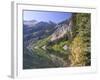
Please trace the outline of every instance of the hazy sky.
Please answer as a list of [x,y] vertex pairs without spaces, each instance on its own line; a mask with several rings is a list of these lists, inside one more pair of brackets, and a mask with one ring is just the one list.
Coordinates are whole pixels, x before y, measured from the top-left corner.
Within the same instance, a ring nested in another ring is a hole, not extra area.
[[58,23],[59,22],[70,18],[72,14],[73,13],[62,12],[58,12],[44,11],[32,11],[26,10],[24,11],[23,12],[23,16],[24,20],[31,20],[44,21],[46,22],[51,21]]

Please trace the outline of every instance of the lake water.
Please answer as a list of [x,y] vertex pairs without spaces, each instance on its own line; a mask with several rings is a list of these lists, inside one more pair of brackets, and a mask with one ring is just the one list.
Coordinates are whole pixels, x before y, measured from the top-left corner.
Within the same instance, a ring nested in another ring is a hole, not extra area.
[[68,67],[70,64],[69,65],[70,61],[68,59],[69,51],[67,50],[68,51],[58,52],[50,50],[44,50],[40,48],[39,49],[35,49],[31,50],[33,49],[28,50],[28,48],[26,52],[24,52],[23,59],[23,68],[26,69],[30,69],[45,68],[51,68],[64,67]]

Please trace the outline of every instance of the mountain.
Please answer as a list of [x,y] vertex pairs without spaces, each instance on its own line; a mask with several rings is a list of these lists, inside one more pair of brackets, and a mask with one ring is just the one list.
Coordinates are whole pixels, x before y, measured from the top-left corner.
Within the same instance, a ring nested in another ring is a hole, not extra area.
[[[32,21],[27,22],[29,21],[26,22],[25,20],[23,27],[24,29],[23,33],[24,33],[23,39],[24,37],[24,46],[33,46],[31,45],[36,44],[40,45],[43,44],[44,45],[48,45],[47,41],[48,42],[56,42],[63,38],[67,38],[65,39],[67,40],[71,38],[71,36],[72,22],[70,18],[69,20],[65,20],[57,24],[51,21],[47,22],[42,22],[44,21],[38,22],[34,20]],[[40,44],[37,43],[39,42]],[[31,24],[29,24],[30,22]],[[29,26],[31,25],[31,27]],[[45,41],[47,42],[44,42]]]
[[24,34],[28,34],[32,33],[32,29],[38,22],[36,20],[32,20],[26,21],[26,19],[23,23],[23,32]]
[[24,45],[26,46],[30,44],[31,43],[44,38],[49,36],[50,35],[55,31],[56,27],[55,28],[56,25],[57,24],[51,21],[47,22],[40,21],[42,22],[38,22],[35,20],[31,20],[33,21],[25,21],[23,25],[24,32],[23,30],[24,38],[23,36],[24,40]]
[[28,20],[30,21],[25,20],[23,24],[29,26],[27,27],[31,27],[35,26],[35,24],[39,23],[35,20]]
[[45,49],[49,49],[52,50],[50,49],[58,51],[56,50],[59,50],[63,51],[63,48],[64,50],[66,46],[67,48],[68,40],[71,40],[72,36],[72,20],[66,20],[64,21],[63,21],[59,23],[55,26],[55,30],[52,32],[53,33],[48,36],[42,39],[37,41],[34,45],[35,48],[40,48],[44,49],[45,46]]
[[70,37],[68,36],[71,31],[72,25],[72,21],[68,21],[66,20],[61,22],[56,26],[58,27],[55,32],[51,35],[51,41],[55,41],[60,39],[61,38],[65,37],[67,34],[68,39]]
[[36,68],[45,67],[50,67],[54,66],[56,67],[63,66],[67,66],[69,61],[67,63],[68,57],[67,59],[68,55],[69,52],[68,51],[69,46],[68,43],[68,39],[64,39],[68,37],[70,37],[71,27],[72,29],[72,24],[71,20],[65,20],[57,24],[55,24],[55,23],[51,21],[47,22],[42,22],[44,21],[39,22],[32,26],[33,27],[28,26],[28,24],[24,24],[23,28],[24,27],[25,27],[24,30],[24,47],[23,45],[24,49],[24,60],[23,60],[25,64],[22,65],[24,65],[24,69],[27,68],[34,68],[32,67]]

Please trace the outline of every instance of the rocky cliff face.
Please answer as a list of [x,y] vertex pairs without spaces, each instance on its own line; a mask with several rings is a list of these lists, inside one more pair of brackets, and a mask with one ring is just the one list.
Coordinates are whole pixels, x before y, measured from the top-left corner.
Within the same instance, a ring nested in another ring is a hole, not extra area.
[[66,34],[69,38],[69,34],[71,36],[70,32],[71,34],[72,25],[72,21],[69,21],[69,23],[67,22],[61,23],[63,24],[58,24],[57,27],[58,27],[55,32],[51,35],[51,41],[55,41],[61,39],[59,38],[63,38]]

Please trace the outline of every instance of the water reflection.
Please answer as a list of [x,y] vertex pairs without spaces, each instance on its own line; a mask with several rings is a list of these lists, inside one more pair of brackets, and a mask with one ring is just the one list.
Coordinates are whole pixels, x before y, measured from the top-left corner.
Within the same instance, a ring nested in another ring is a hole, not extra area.
[[27,49],[29,51],[26,53],[24,53],[23,58],[24,56],[23,60],[24,58],[23,67],[24,69],[28,69],[41,68],[50,68],[61,67],[65,67],[69,66],[69,60],[68,59],[69,51],[67,50],[68,51],[58,52],[51,50],[45,50],[41,48],[37,48],[39,49],[29,49],[31,50]]

